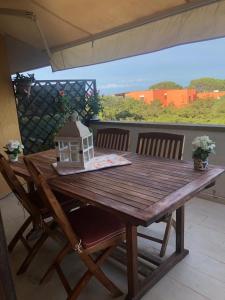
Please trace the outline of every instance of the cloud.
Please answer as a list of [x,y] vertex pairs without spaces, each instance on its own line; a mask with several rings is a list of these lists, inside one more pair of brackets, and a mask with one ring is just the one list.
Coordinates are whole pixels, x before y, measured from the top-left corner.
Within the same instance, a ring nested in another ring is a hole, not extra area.
[[145,82],[149,82],[149,80],[148,79],[140,78],[136,78],[138,79],[131,80],[128,82],[136,83]]
[[97,86],[101,89],[106,89],[117,88],[130,87],[132,86],[131,82],[130,84],[126,83],[110,83],[106,84]]
[[148,82],[150,81],[145,79],[139,78],[132,80],[128,80],[124,82],[116,83],[117,82],[103,84],[98,86],[98,88],[103,89],[121,88],[124,88],[133,87],[135,83],[141,83]]

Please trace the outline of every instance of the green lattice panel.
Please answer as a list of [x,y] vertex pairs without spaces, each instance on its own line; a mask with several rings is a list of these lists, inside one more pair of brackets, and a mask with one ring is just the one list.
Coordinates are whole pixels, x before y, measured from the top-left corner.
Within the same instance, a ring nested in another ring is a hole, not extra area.
[[32,153],[52,148],[54,136],[64,123],[65,121],[65,113],[61,111],[57,101],[59,91],[63,90],[68,98],[73,109],[77,111],[81,117],[81,118],[85,116],[85,104],[90,95],[96,97],[96,84],[95,80],[58,80],[56,81],[37,81],[33,84],[30,97],[25,97],[22,99],[17,99],[17,108],[22,141],[25,147],[24,152],[25,154]]

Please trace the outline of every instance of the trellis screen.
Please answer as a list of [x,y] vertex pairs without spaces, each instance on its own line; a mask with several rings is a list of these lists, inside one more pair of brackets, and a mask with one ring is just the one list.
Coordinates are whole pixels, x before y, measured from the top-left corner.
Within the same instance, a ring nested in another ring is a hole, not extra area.
[[76,110],[82,118],[85,114],[84,107],[85,107],[85,103],[90,95],[94,99],[96,96],[96,80],[66,80],[44,81],[40,80],[35,82],[32,86],[30,97],[24,97],[16,100],[19,123],[22,141],[25,147],[24,152],[25,154],[32,153],[49,149],[53,147],[53,142],[55,134],[64,123],[68,116],[59,104],[58,101],[60,92],[63,91],[67,97],[73,110]]

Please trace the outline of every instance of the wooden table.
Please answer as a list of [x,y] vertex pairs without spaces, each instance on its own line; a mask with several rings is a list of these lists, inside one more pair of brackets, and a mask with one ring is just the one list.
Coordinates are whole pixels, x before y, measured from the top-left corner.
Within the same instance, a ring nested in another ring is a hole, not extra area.
[[[50,165],[55,161],[55,150],[50,150],[30,156],[49,179],[49,183],[54,190],[59,191],[64,194],[78,198],[85,202],[91,203],[107,210],[122,218],[126,225],[128,291],[127,300],[136,300],[141,298],[145,292],[153,286],[158,281],[176,264],[188,254],[188,250],[184,249],[184,204],[216,179],[220,175],[224,172],[224,168],[219,166],[209,166],[208,171],[194,171],[192,162],[168,160],[142,156],[132,153],[121,153],[133,163],[130,165],[106,169],[99,171],[66,176],[58,176]],[[143,255],[141,257],[147,260],[157,267],[140,283],[138,277],[138,263],[137,230],[137,225],[147,226],[166,214],[176,211],[176,248],[174,253],[168,258],[162,261]],[[17,174],[29,181],[29,176],[23,163],[16,163],[12,165]],[[104,153],[97,150],[98,154]]]

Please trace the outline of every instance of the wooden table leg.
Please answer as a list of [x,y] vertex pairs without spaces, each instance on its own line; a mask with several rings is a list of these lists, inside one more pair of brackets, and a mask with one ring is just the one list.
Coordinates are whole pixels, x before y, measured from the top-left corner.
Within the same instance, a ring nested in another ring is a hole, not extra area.
[[184,250],[184,205],[176,210],[176,253],[182,253]]
[[130,300],[135,298],[135,297],[138,292],[138,265],[137,261],[138,257],[137,244],[137,227],[131,224],[127,224],[126,227],[126,234],[127,254],[127,269],[128,289],[128,294],[126,298],[126,300]]
[[127,226],[127,254],[128,262],[127,266],[128,270],[128,294],[126,300],[137,300],[141,299],[144,294],[150,289],[168,272],[190,252],[184,248],[184,205],[176,210],[176,251],[169,257],[162,261],[160,265],[147,277],[143,281],[139,288],[138,283],[137,260],[137,228],[129,224]]

